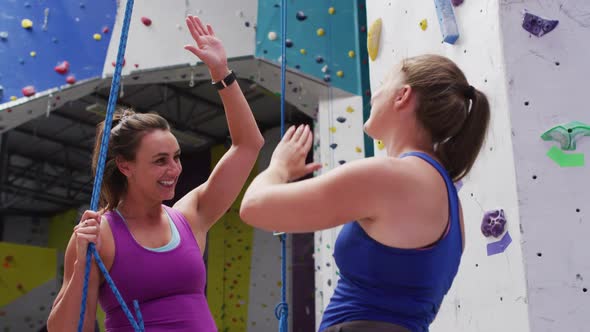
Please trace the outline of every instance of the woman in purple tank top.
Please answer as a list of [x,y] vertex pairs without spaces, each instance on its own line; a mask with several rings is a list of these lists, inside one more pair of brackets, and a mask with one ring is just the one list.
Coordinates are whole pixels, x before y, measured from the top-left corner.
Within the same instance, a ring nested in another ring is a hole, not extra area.
[[[139,302],[146,331],[155,332],[167,331],[212,332],[217,330],[205,298],[205,268],[202,255],[207,232],[226,211],[237,197],[254,165],[264,141],[248,104],[228,64],[224,47],[211,28],[195,16],[188,16],[185,22],[197,45],[184,46],[207,65],[214,85],[218,89],[225,109],[232,142],[231,147],[217,165],[207,181],[184,196],[171,209],[161,203],[174,198],[175,187],[182,170],[179,145],[165,119],[156,114],[137,114],[129,110],[115,114],[111,132],[100,198],[101,211],[86,211],[74,231],[66,250],[63,285],[54,302],[47,324],[49,331],[75,331],[79,320],[87,248],[89,243],[95,243],[102,259],[125,301],[131,309],[133,299]],[[134,331],[96,265],[92,264],[89,282],[84,330],[93,332],[98,302],[106,313],[105,324],[108,332]],[[99,123],[92,166],[95,173],[104,123]]]
[[391,70],[371,99],[371,113],[364,129],[369,136],[383,143],[388,156],[349,161],[326,173],[309,179],[292,182],[320,168],[318,163],[306,164],[306,158],[314,140],[308,126],[290,127],[274,151],[269,167],[256,177],[244,195],[240,215],[246,223],[262,229],[295,233],[316,231],[342,226],[333,253],[339,272],[339,280],[329,304],[323,315],[320,330],[324,332],[353,331],[427,331],[456,273],[462,252],[462,219],[456,191],[453,184],[469,173],[482,147],[489,123],[490,111],[486,95],[469,84],[463,72],[454,62],[443,56],[429,54],[405,58]]

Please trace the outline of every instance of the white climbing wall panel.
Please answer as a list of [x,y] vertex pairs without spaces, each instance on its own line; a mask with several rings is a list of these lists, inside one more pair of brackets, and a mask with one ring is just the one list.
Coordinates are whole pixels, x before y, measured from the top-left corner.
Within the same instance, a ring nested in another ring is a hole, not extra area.
[[[523,240],[523,252],[527,277],[530,329],[535,332],[556,331],[588,332],[590,321],[589,294],[586,289],[590,287],[590,263],[588,259],[590,226],[587,215],[590,196],[588,189],[590,172],[587,165],[580,165],[578,161],[590,152],[590,140],[581,136],[574,151],[562,150],[556,141],[543,141],[540,137],[544,132],[558,125],[578,121],[590,125],[590,114],[587,101],[588,89],[587,81],[590,76],[590,2],[585,0],[563,1],[501,1],[499,24],[503,38],[506,75],[508,86],[508,107],[511,116],[513,145]],[[546,19],[559,21],[555,29],[539,37],[524,31],[521,25],[524,10]],[[556,161],[551,160],[546,154],[554,150]],[[559,163],[570,163],[571,167],[561,167]],[[577,130],[587,133],[589,128]],[[565,130],[560,136],[568,137]]]
[[[522,256],[518,206],[509,108],[506,79],[507,73],[502,52],[504,48],[498,22],[501,7],[498,1],[481,2],[468,0],[454,9],[460,36],[454,45],[443,43],[434,0],[415,0],[411,1],[367,1],[368,26],[378,18],[383,19],[379,51],[375,61],[370,61],[371,89],[376,90],[391,67],[405,57],[427,53],[442,54],[454,60],[464,71],[470,83],[487,94],[492,108],[491,126],[487,140],[479,159],[460,191],[465,220],[466,247],[459,273],[451,290],[445,299],[439,315],[431,327],[433,331],[463,331],[467,332],[508,331],[529,331],[526,282]],[[484,237],[479,227],[485,211],[503,208],[508,221],[506,230],[512,241],[503,252],[489,256],[487,246],[496,247],[501,238]],[[527,34],[515,26],[521,18],[515,15],[511,34]],[[381,155],[385,152],[376,146],[376,155]]]
[[[324,173],[346,162],[364,157],[362,96],[338,96],[330,95],[326,98],[320,99],[319,103],[318,122],[316,126],[316,146],[320,145],[315,151],[314,160],[321,162],[323,166],[319,173]],[[338,279],[336,266],[332,255],[334,244],[341,227],[315,233],[315,265],[316,301],[315,305],[316,311],[316,328],[319,325],[323,311],[328,304]]]
[[[228,58],[234,58],[244,56],[253,56],[255,47],[255,30],[257,10],[257,0],[225,1],[169,0],[165,1],[153,0],[134,1],[133,15],[129,30],[129,34],[125,56],[127,60],[122,72],[123,76],[133,71],[199,63],[198,58],[188,51],[184,50],[183,46],[188,43],[194,43],[185,22],[185,16],[190,15],[197,15],[206,23],[212,24],[217,37],[221,39],[226,49]],[[121,0],[118,10],[115,24],[105,63],[103,74],[108,75],[114,73],[114,68],[111,63],[116,60],[121,30],[127,0]],[[151,20],[151,25],[147,26],[142,23],[143,16]]]

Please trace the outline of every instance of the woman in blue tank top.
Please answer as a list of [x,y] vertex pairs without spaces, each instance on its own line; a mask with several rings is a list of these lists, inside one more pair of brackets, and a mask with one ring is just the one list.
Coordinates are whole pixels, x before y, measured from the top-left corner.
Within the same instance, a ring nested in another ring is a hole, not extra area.
[[387,157],[373,157],[349,162],[317,177],[297,182],[291,182],[320,168],[318,163],[306,164],[305,160],[312,143],[312,135],[308,126],[290,127],[274,151],[269,167],[254,180],[245,194],[240,211],[242,219],[248,224],[267,230],[295,233],[316,231],[343,225],[334,249],[334,257],[340,273],[340,278],[319,327],[321,332],[352,331],[428,331],[457,272],[463,251],[463,224],[460,203],[453,182],[461,179],[469,173],[482,147],[490,118],[489,104],[485,94],[471,86],[458,66],[446,57],[435,55],[423,55],[405,59],[393,68],[371,100],[372,110],[364,129],[369,136],[384,143]]

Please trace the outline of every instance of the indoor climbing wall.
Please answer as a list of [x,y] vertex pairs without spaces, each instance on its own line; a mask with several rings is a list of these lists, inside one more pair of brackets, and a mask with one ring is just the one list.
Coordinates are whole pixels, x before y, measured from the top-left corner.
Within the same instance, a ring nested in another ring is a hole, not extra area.
[[54,3],[42,0],[40,1],[3,1],[0,11],[0,80],[0,104],[20,98],[33,96],[35,93],[74,83],[78,80],[93,78],[101,75],[115,17],[116,9],[116,1],[77,1]]
[[[276,331],[279,322],[274,315],[275,306],[281,301],[281,252],[280,239],[272,233],[252,228],[241,221],[239,214],[242,193],[229,210],[211,230],[208,235],[207,276],[207,296],[210,307],[220,332],[245,331]],[[257,164],[244,188],[249,184],[258,171],[266,168],[280,136],[280,131],[276,128],[265,131],[265,146],[261,152]],[[212,167],[216,164],[226,150],[224,146],[217,146],[212,151]],[[288,253],[290,250],[290,240],[287,245]],[[288,295],[290,287],[288,283]]]
[[[122,71],[123,75],[162,68],[194,64],[201,61],[194,55],[184,49],[184,45],[194,43],[185,22],[186,15],[198,15],[204,23],[211,24],[217,37],[221,39],[226,50],[228,58],[235,58],[253,55],[256,17],[257,1],[253,0],[244,0],[227,2],[217,1],[177,0],[162,1],[154,0],[135,1],[125,56],[125,65]],[[120,35],[127,0],[121,0],[113,33],[113,40],[109,46],[107,58],[104,64],[104,75],[111,75],[115,72],[112,62],[116,60]],[[178,78],[170,77],[168,79],[173,80]],[[158,79],[165,80],[161,75]]]
[[[590,196],[587,187],[590,172],[584,155],[590,152],[590,141],[583,136],[590,135],[590,115],[587,102],[587,79],[590,75],[590,46],[586,41],[590,39],[590,2],[582,0],[570,1],[527,0],[518,2],[503,2],[500,8],[500,23],[508,84],[508,107],[511,117],[519,209],[528,292],[530,331],[588,331],[589,313],[590,266],[587,256],[590,246],[585,235],[590,234],[590,220],[587,216]],[[514,217],[510,212],[507,216],[509,224]]]
[[55,249],[10,243],[0,241],[0,259],[3,263],[0,267],[0,326],[3,332],[34,331],[44,326],[51,307],[51,298],[55,297],[57,289],[56,276],[58,255]]
[[[505,65],[512,60],[501,51],[516,49],[520,54],[512,57],[518,64],[548,56],[529,45],[538,44],[541,40],[521,28],[523,17],[518,9],[507,11],[506,1],[484,1],[416,0],[407,2],[385,1],[368,1],[367,14],[369,60],[372,91],[376,90],[392,66],[404,58],[425,53],[434,53],[447,56],[462,68],[470,83],[487,95],[492,108],[491,127],[481,154],[470,175],[459,184],[465,222],[466,247],[458,275],[432,326],[432,331],[529,331],[527,282],[523,262],[522,241],[528,242],[526,228],[521,229],[520,219],[529,217],[518,206],[528,201],[527,195],[517,191],[515,165],[521,164],[521,158],[526,158],[536,165],[542,164],[541,160],[523,156],[524,151],[518,152],[518,144],[513,144],[513,136],[523,135],[540,146],[544,143],[539,140],[540,132],[520,128],[509,116],[528,110],[514,107],[508,100],[515,92],[513,73]],[[532,80],[546,82],[543,76],[533,78],[530,70],[523,71],[521,84],[527,89]],[[499,17],[509,15],[510,26],[501,25],[507,34],[502,35],[498,25]],[[527,119],[527,124],[538,122],[539,114],[530,110],[522,119]],[[385,155],[385,150],[380,142],[375,142],[376,155]],[[547,201],[529,206],[549,205]],[[554,329],[531,329],[531,331],[548,331]],[[533,222],[536,228],[540,222],[537,217]],[[549,246],[550,240],[545,238],[543,243]],[[548,67],[540,71],[554,70]]]

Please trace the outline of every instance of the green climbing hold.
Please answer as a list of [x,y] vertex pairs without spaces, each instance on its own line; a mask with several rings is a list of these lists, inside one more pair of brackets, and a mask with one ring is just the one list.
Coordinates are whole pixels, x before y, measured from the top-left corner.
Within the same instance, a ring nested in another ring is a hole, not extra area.
[[585,136],[590,136],[590,125],[577,121],[573,121],[566,124],[561,124],[554,127],[548,130],[541,135],[541,138],[545,141],[555,141],[560,143],[562,150],[576,150],[576,142],[580,137]]

